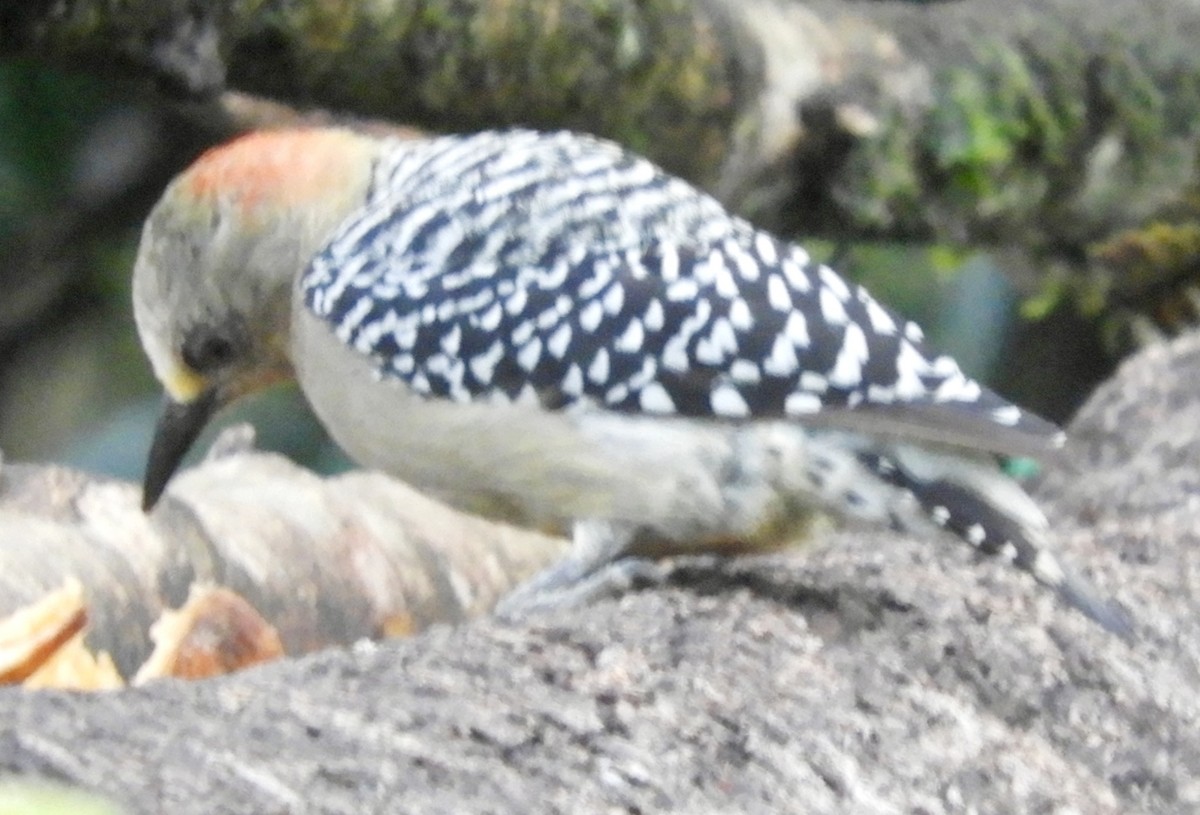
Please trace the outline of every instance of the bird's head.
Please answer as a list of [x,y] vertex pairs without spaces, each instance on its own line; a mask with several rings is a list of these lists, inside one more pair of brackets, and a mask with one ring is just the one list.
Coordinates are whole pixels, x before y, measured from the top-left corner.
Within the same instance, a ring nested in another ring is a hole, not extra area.
[[341,129],[261,131],[242,137],[205,153],[171,183],[145,223],[133,274],[134,313],[141,342],[166,395],[146,469],[143,504],[153,506],[179,462],[214,412],[238,397],[292,377],[289,329],[293,288],[298,275],[347,215],[365,202],[381,141]]

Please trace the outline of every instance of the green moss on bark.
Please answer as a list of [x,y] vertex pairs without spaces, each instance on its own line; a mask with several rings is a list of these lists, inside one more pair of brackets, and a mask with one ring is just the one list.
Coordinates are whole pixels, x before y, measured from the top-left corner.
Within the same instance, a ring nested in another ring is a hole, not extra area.
[[[581,129],[612,137],[647,153],[674,170],[702,182],[712,177],[725,153],[733,102],[734,63],[720,34],[690,0],[602,2],[595,0],[442,0],[363,3],[346,0],[283,0],[256,4],[246,12],[247,27],[235,35],[234,74],[256,91],[311,101],[443,129],[470,129],[520,124]],[[278,72],[280,50],[289,56],[290,71]]]
[[1036,256],[1075,268],[1070,275],[1046,275],[1044,290],[1034,293],[1042,310],[1066,297],[1093,310],[1106,308],[1108,294],[1150,289],[1185,276],[1181,270],[1200,268],[1200,245],[1190,239],[1200,217],[1195,176],[1200,135],[1200,74],[1194,68],[1194,55],[1166,42],[1155,48],[1136,32],[1107,31],[1099,41],[1075,40],[1064,33],[1060,39],[1046,33],[1034,45],[1010,36],[970,41],[971,60],[950,61],[932,72],[927,104],[883,106],[877,131],[851,151],[836,183],[835,195],[851,221],[879,234],[961,243],[1023,246]]

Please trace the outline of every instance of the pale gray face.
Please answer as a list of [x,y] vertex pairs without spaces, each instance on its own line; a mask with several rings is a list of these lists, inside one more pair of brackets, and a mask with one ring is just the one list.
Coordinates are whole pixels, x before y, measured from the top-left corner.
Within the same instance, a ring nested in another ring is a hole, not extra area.
[[246,223],[232,206],[219,201],[216,207],[184,209],[159,205],[147,221],[134,271],[133,290],[135,316],[142,343],[165,390],[176,402],[189,402],[210,387],[221,391],[224,401],[289,374],[287,335],[292,280],[303,266],[292,236],[278,226]]
[[173,200],[170,206],[160,203],[148,220],[134,270],[133,289],[135,317],[144,348],[167,395],[147,467],[143,498],[147,508],[154,503],[185,453],[213,413],[240,396],[292,376],[288,331],[292,282],[304,263],[295,235],[280,224],[247,223],[233,206],[218,201],[216,206],[182,208]]
[[310,259],[347,215],[365,203],[377,154],[387,146],[378,139],[341,129],[304,128],[295,130],[269,130],[248,134],[205,153],[171,184],[147,221],[134,271],[133,294],[136,321],[143,346],[168,397],[147,468],[145,503],[151,505],[208,416],[227,401],[294,375],[290,359],[290,321],[293,284]]

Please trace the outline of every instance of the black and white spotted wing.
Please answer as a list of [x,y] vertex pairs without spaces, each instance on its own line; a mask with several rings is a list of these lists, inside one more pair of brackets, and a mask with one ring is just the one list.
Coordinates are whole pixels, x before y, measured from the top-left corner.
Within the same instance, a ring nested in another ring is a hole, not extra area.
[[381,375],[399,377],[419,393],[461,402],[479,400],[522,401],[556,409],[586,402],[617,411],[730,419],[867,414],[886,427],[957,427],[956,441],[990,449],[1020,447],[993,438],[1032,438],[1040,445],[1057,433],[1053,427],[1009,404],[964,375],[953,359],[927,350],[918,331],[804,252],[730,215],[713,199],[611,144],[575,134],[513,131],[398,145],[394,163],[383,168],[371,204],[353,216],[314,259],[302,283],[306,306],[330,323],[343,341],[377,361]]

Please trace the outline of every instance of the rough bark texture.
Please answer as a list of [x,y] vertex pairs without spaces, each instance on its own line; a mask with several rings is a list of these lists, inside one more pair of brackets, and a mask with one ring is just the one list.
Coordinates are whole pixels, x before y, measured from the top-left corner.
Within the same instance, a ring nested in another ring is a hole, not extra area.
[[160,684],[107,696],[0,691],[0,770],[62,779],[110,794],[137,812],[526,812],[698,812],[931,813],[982,812],[1186,813],[1200,809],[1200,620],[1196,600],[1200,520],[1195,502],[1199,434],[1200,335],[1137,356],[1085,409],[1078,420],[1072,470],[1048,475],[1042,490],[1067,555],[1136,615],[1140,638],[1131,647],[1099,630],[999,563],[970,561],[962,546],[887,535],[840,534],[818,552],[725,562],[684,561],[668,585],[519,626],[486,620],[432,630],[410,640],[324,653],[209,682]]
[[[1132,647],[1110,638],[998,563],[971,563],[962,546],[883,535],[837,534],[821,551],[723,563],[683,562],[669,585],[520,626],[486,620],[434,629],[408,641],[327,652],[207,683],[167,683],[106,696],[0,690],[0,773],[39,774],[107,792],[137,812],[375,812],[676,811],[684,812],[1200,812],[1200,639],[1197,484],[1200,339],[1142,353],[1080,414],[1072,469],[1048,474],[1042,492],[1068,555],[1133,611],[1142,635]],[[709,187],[766,225],[828,234],[1017,243],[1071,264],[1094,262],[1082,291],[1137,293],[1175,282],[1193,257],[1199,9],[1185,0],[910,3],[634,2],[433,0],[220,3],[77,0],[10,5],[0,12],[0,51],[152,72],[174,94],[211,103],[226,86],[443,129],[516,123],[583,128],[617,137]],[[313,559],[304,534],[258,532],[278,524],[334,533],[398,506],[368,493],[393,487],[358,475],[340,482],[343,497],[295,501],[333,488],[269,460],[240,458],[208,465],[211,498],[176,513],[155,557],[183,559],[186,574],[212,569],[211,551],[183,528],[217,529],[232,551],[280,545],[276,591],[298,595],[312,615],[320,603],[302,590]],[[127,485],[80,485],[55,475],[37,488],[62,499],[1,537],[24,543],[22,564],[0,568],[44,592],[89,545],[154,538]],[[184,592],[187,581],[138,566],[128,582],[136,609]],[[69,532],[75,543],[55,545],[49,527],[94,515],[112,515],[108,534]],[[375,508],[325,517],[316,504],[362,498]],[[153,615],[122,616],[114,604],[111,631],[131,620],[140,639]],[[274,571],[255,555],[232,576]],[[489,572],[482,548],[466,561]]]
[[239,593],[278,630],[287,653],[298,654],[367,637],[407,635],[437,622],[459,621],[487,612],[501,595],[561,554],[564,541],[488,523],[456,512],[379,474],[357,473],[322,479],[279,457],[241,450],[214,457],[180,476],[152,516],[142,513],[138,487],[56,467],[9,465],[0,469],[0,617],[40,598],[73,576],[86,586],[90,647],[110,653],[124,676],[130,678],[150,652],[149,629],[165,609],[181,606],[194,584],[220,584]]

